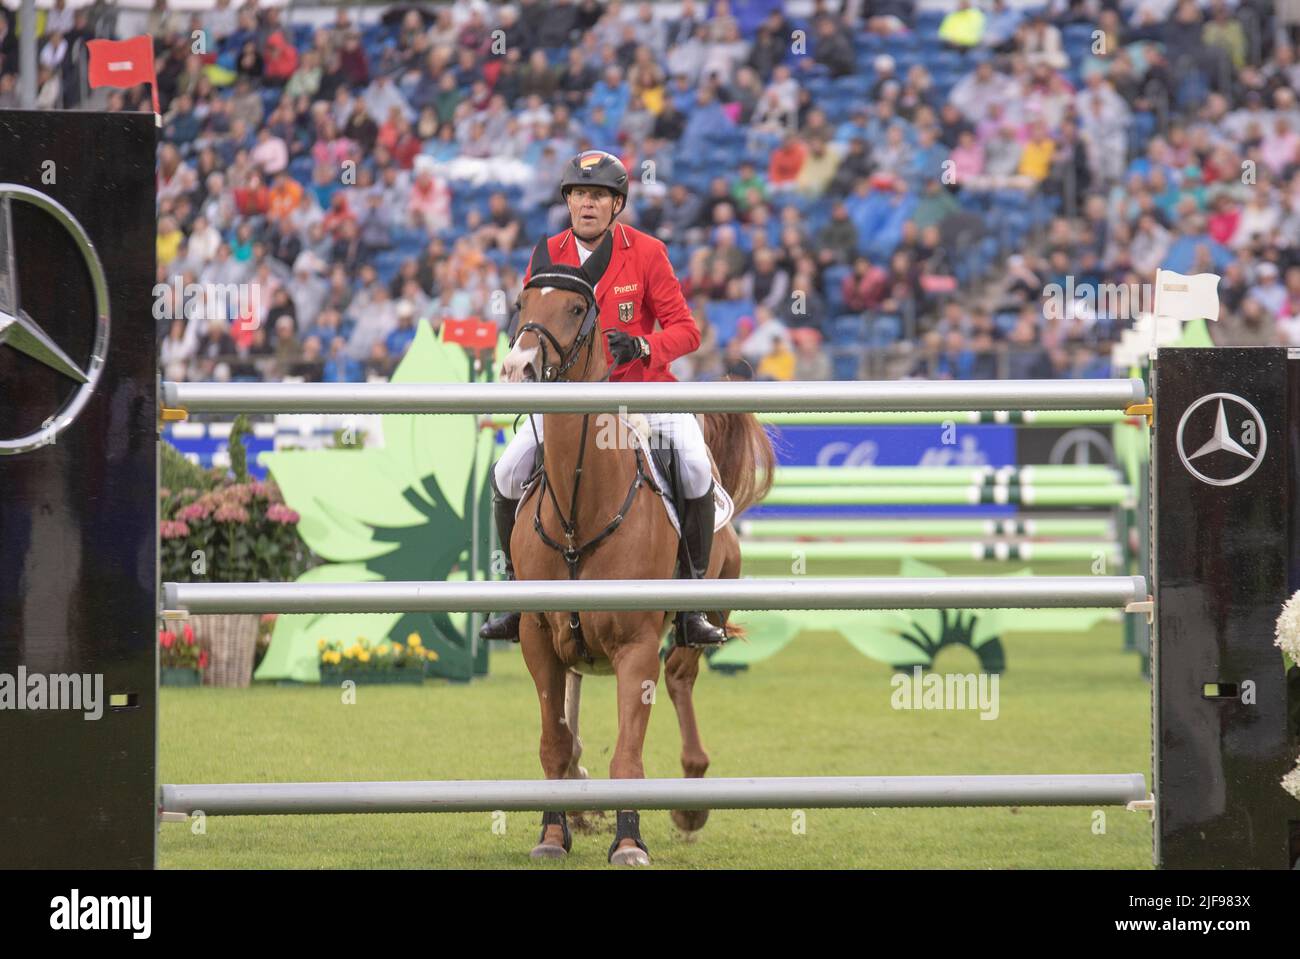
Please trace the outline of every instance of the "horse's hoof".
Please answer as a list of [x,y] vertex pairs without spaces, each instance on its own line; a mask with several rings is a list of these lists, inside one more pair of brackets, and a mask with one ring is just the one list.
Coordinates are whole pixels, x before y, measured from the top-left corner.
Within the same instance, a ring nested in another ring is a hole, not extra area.
[[648,854],[635,845],[616,850],[610,858],[610,863],[614,865],[631,866],[647,866],[651,863]]
[[670,815],[672,821],[678,830],[685,835],[689,835],[699,831],[705,824],[709,816],[709,810],[671,810]]
[[568,854],[562,845],[542,843],[533,848],[530,854],[530,858],[535,859],[564,859]]
[[579,765],[577,768],[577,778],[584,780],[589,779],[588,770],[584,767]]

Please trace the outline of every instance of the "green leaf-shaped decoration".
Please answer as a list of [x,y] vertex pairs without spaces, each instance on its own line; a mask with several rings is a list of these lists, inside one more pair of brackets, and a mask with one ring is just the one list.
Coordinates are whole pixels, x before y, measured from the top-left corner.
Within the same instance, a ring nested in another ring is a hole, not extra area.
[[[299,582],[392,581],[446,581],[467,579],[471,536],[471,477],[479,495],[480,570],[488,569],[487,540],[490,518],[487,472],[493,460],[495,432],[479,429],[475,414],[439,415],[392,414],[381,417],[383,447],[339,450],[283,451],[266,455],[263,460],[283,492],[286,503],[303,517],[298,528],[304,540],[326,563],[301,576]],[[467,681],[486,661],[475,663],[468,635],[468,614],[390,614],[304,614],[279,616],[267,653],[255,676],[260,680],[319,681],[319,639],[405,642],[410,633],[417,633],[425,646],[439,653],[430,673]],[[444,343],[424,323],[391,380],[404,383],[469,382],[469,359],[461,345]],[[497,357],[505,355],[506,341],[499,339]]]

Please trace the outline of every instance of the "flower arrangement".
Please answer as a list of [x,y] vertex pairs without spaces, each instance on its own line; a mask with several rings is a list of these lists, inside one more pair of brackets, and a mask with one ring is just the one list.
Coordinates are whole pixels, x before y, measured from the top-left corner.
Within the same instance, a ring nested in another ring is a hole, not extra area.
[[405,644],[387,641],[374,646],[366,638],[359,638],[350,645],[344,645],[343,641],[329,641],[322,639],[318,641],[322,668],[333,666],[356,671],[423,670],[423,663],[438,660],[437,652],[424,647],[418,633],[411,633]]
[[209,654],[196,642],[194,631],[189,623],[185,623],[180,633],[169,630],[162,630],[159,635],[160,653],[160,666],[164,668],[187,669],[206,669]]
[[[1291,691],[1292,715],[1288,718],[1293,725],[1300,721],[1300,717],[1297,713],[1296,705],[1300,703],[1300,663],[1300,592],[1296,592],[1284,605],[1276,621],[1275,643],[1283,653],[1284,665],[1287,669],[1288,685]],[[1300,799],[1300,757],[1297,757],[1297,765],[1281,779],[1281,786],[1294,798]]]
[[189,582],[230,582],[293,581],[311,565],[311,554],[297,533],[298,514],[285,505],[274,482],[253,481],[242,483],[227,483],[206,491],[190,486],[177,491],[160,487],[160,562],[164,581]]
[[229,582],[292,581],[316,562],[296,530],[300,514],[286,506],[276,483],[253,481],[247,470],[247,451],[242,437],[252,432],[245,415],[236,416],[229,438],[230,473],[200,471],[173,450],[164,455],[164,479],[186,484],[179,487],[164,484],[160,489],[160,562],[163,581],[182,582]]

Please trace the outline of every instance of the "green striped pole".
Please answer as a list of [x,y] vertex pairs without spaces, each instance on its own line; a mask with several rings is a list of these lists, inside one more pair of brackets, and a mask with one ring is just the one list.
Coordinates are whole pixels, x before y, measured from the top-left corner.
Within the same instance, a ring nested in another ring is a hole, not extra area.
[[815,517],[799,518],[759,518],[740,520],[740,532],[744,537],[890,538],[899,539],[911,537],[982,538],[999,536],[1066,537],[1097,539],[1114,539],[1116,531],[1112,522],[1104,518],[1091,519],[1057,518],[973,519],[951,518],[849,518],[829,520]]
[[814,542],[758,540],[742,543],[742,559],[746,562],[789,562],[797,560],[820,562],[855,562],[909,558],[937,561],[960,561],[1095,562],[1100,558],[1108,565],[1119,565],[1122,554],[1119,544],[1112,541],[1025,543],[966,541],[927,542],[899,541]]
[[1050,465],[1021,467],[887,466],[845,467],[796,466],[778,467],[774,472],[774,483],[779,486],[809,486],[902,485],[925,486],[966,485],[1086,486],[1090,484],[1119,484],[1125,480],[1120,471],[1111,466],[1064,466]]
[[762,505],[841,506],[882,505],[1014,505],[1048,507],[1099,507],[1124,505],[1132,500],[1132,491],[1125,485],[1071,486],[976,486],[847,487],[841,486],[775,487],[762,501]]

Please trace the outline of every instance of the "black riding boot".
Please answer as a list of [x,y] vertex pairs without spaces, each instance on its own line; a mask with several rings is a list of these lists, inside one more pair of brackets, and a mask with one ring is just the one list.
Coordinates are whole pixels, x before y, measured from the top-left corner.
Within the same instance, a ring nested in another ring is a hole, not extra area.
[[[511,537],[515,523],[515,516],[519,501],[510,499],[501,494],[493,481],[493,503],[494,515],[501,546],[505,557],[507,578],[511,581],[515,579],[510,550]],[[519,627],[521,614],[517,612],[499,614],[487,620],[480,629],[479,635],[482,640],[508,640],[519,642]]]
[[[707,575],[714,531],[715,503],[711,484],[709,491],[701,497],[684,500],[684,514],[681,518],[682,534],[681,579],[701,579]],[[678,642],[686,646],[711,646],[725,643],[728,637],[725,630],[710,623],[702,612],[693,611],[680,614],[678,621]]]

